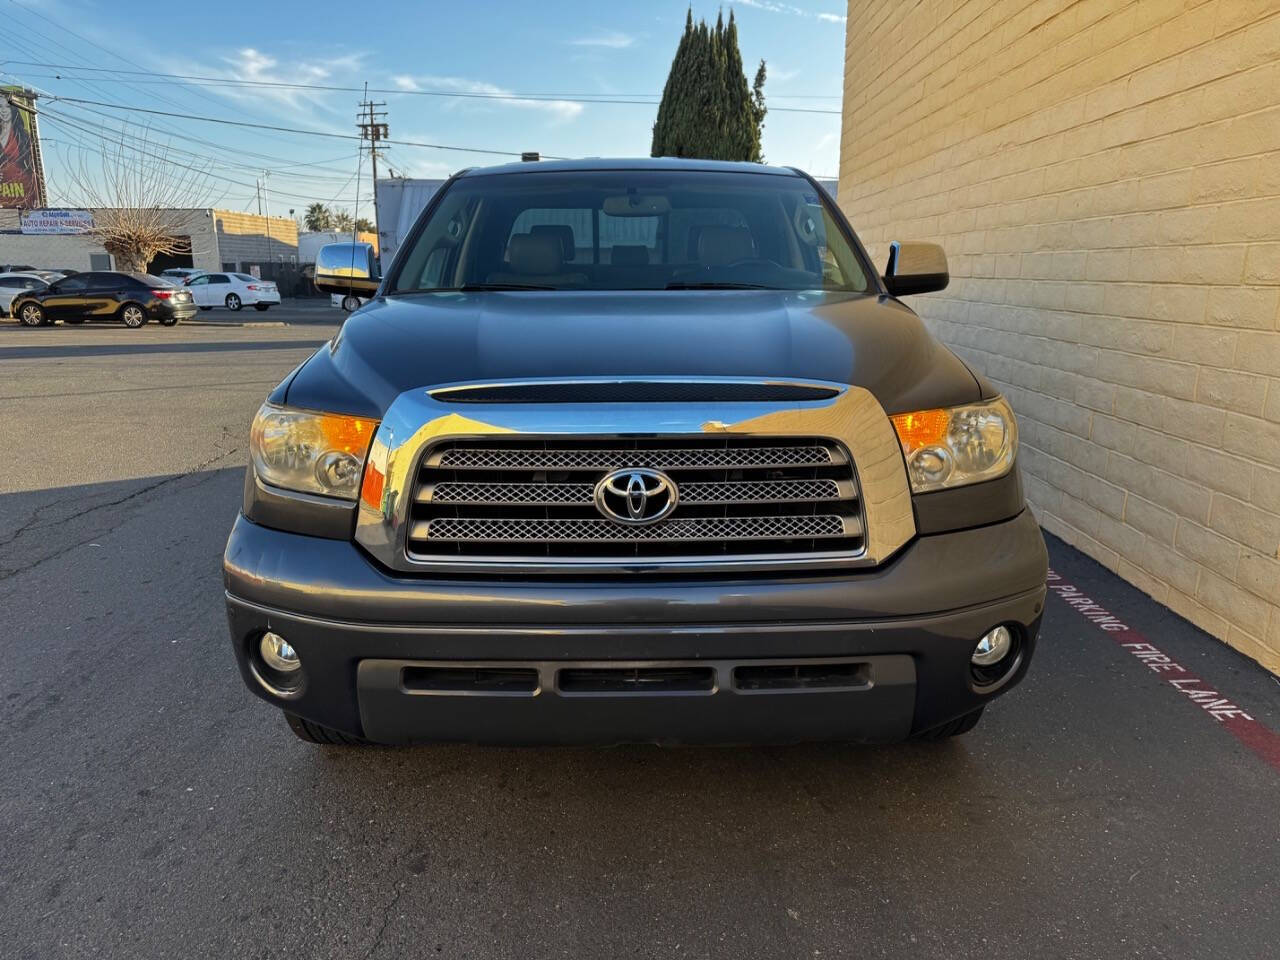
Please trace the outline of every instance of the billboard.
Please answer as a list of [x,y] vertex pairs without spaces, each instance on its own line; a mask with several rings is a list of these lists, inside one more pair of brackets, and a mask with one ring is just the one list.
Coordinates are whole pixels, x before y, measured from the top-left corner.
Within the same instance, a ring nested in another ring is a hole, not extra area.
[[0,86],[0,208],[32,209],[44,207],[44,178],[39,147],[38,131],[34,109],[35,96],[32,92],[18,86]]

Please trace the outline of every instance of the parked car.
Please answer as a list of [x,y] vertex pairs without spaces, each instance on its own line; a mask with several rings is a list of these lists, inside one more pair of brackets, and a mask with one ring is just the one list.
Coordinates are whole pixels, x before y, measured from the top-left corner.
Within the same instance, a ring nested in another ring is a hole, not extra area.
[[224,584],[234,656],[249,689],[283,711],[297,736],[316,743],[894,740],[946,738],[972,729],[989,703],[1021,680],[1031,660],[1046,596],[1047,556],[1039,525],[1023,503],[1015,415],[995,387],[932,337],[901,297],[947,287],[947,257],[936,244],[894,242],[882,277],[833,201],[804,173],[754,164],[648,159],[517,164],[457,174],[434,195],[386,274],[346,256],[317,258],[317,285],[331,293],[373,298],[269,395],[253,421],[244,500],[224,553]]
[[196,314],[196,307],[189,292],[158,277],[142,273],[107,271],[91,271],[56,280],[43,289],[22,292],[12,300],[11,311],[24,326],[35,327],[61,320],[73,324],[91,320],[115,320],[131,328],[140,328],[153,319],[168,327]]
[[177,267],[179,268],[167,268],[156,275],[177,285],[183,285],[187,279],[207,272],[201,269]]
[[13,299],[21,292],[41,290],[49,286],[49,280],[35,273],[0,273],[0,317],[7,316]]
[[280,303],[279,290],[274,282],[262,280],[247,274],[233,273],[204,273],[188,278],[185,282],[200,309],[207,310],[222,306],[233,311],[239,311],[244,305],[251,305],[260,311],[266,311],[269,307]]
[[365,298],[361,298],[351,294],[330,294],[330,306],[334,308],[338,308],[347,313],[353,312],[369,301]]

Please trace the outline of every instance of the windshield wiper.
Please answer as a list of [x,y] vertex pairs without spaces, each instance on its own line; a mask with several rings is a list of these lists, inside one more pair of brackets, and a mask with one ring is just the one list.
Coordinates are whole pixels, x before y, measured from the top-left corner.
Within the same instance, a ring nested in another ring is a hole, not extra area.
[[456,291],[465,292],[538,290],[554,290],[558,288],[550,285],[530,283],[467,283],[455,288],[442,288],[435,292],[452,292]]
[[686,289],[690,290],[703,289],[712,290],[719,289],[724,290],[747,289],[780,289],[763,284],[744,282],[697,281],[674,281],[667,284],[665,289],[670,290]]

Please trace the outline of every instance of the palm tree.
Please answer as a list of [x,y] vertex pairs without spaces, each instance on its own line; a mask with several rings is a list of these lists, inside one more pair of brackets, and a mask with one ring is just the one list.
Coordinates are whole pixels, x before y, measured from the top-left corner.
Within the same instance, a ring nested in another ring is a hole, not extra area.
[[327,231],[334,228],[334,216],[332,211],[324,204],[320,202],[314,202],[307,207],[303,220],[306,229],[312,231]]
[[349,231],[353,229],[354,224],[351,214],[345,211],[333,211],[331,214],[331,229],[338,231]]

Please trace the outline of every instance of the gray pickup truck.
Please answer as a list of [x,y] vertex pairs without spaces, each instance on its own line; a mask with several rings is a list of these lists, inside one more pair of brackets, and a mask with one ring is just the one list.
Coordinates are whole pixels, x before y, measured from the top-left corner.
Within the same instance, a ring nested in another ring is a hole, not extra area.
[[315,284],[330,293],[371,298],[328,343],[286,377],[255,415],[243,504],[225,551],[225,589],[233,650],[247,686],[283,712],[303,740],[335,744],[447,741],[517,743],[876,741],[943,738],[971,730],[989,701],[1021,680],[1030,663],[1045,599],[1046,549],[1019,485],[1015,415],[993,386],[932,338],[900,297],[946,287],[946,256],[935,244],[895,243],[881,276],[830,197],[803,172],[751,164],[650,159],[529,163],[460,172],[438,191],[382,277],[368,247],[337,243],[320,252]]

